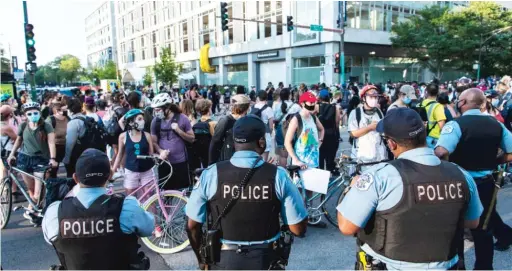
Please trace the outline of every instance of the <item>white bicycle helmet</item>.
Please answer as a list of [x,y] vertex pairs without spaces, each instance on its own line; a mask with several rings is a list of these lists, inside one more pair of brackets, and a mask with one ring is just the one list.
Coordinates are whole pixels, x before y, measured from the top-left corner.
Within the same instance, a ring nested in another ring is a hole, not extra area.
[[156,108],[161,107],[165,105],[173,103],[172,102],[172,100],[168,93],[161,93],[157,95],[156,95],[153,100],[151,106],[152,108]]
[[22,110],[25,112],[29,110],[34,109],[40,110],[40,104],[36,102],[28,102],[24,104],[23,103]]

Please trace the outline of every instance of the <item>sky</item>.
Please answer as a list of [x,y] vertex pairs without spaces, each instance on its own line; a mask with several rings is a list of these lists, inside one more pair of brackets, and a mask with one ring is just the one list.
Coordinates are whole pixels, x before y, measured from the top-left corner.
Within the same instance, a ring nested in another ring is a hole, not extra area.
[[[69,0],[29,0],[27,2],[29,23],[34,25],[34,36],[36,52],[36,61],[39,66],[47,63],[51,61],[56,57],[65,54],[71,54],[80,58],[82,66],[86,66],[85,18],[97,8],[100,6],[103,1],[91,0],[87,1]],[[2,0],[0,15],[0,39],[6,48],[7,53],[10,44],[11,54],[18,57],[18,64],[19,68],[24,69],[24,64],[26,61],[26,56],[24,34],[24,26],[23,5],[21,0]]]

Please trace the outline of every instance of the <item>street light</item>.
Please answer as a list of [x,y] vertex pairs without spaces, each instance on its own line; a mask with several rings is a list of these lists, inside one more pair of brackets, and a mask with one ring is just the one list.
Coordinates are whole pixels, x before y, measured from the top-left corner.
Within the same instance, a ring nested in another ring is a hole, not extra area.
[[486,38],[488,39],[483,40],[483,35],[481,35],[480,47],[479,52],[478,64],[477,77],[477,82],[481,81],[480,80],[481,62],[482,53],[482,49],[483,45],[493,37],[498,34],[507,30],[512,29],[512,26],[508,26],[506,27],[502,27],[504,28],[494,30],[486,34],[490,34],[490,36]]

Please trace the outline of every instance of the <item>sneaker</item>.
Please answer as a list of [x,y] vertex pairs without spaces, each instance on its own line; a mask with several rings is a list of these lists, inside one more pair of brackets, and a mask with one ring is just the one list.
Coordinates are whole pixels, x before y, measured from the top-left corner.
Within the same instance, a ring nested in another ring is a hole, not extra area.
[[32,217],[29,211],[25,211],[23,214],[23,217],[28,220],[32,220]]
[[160,226],[156,226],[154,231],[153,233],[156,238],[160,238],[162,235],[162,230]]
[[498,251],[504,251],[508,250],[511,246],[511,242],[505,243],[507,242],[501,242],[499,239],[494,245],[494,249]]

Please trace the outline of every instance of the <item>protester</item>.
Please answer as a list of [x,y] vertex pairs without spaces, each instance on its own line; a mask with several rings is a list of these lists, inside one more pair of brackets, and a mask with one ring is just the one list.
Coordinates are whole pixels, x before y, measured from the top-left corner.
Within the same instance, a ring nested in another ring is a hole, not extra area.
[[426,97],[419,106],[424,109],[427,114],[428,123],[427,126],[427,144],[429,148],[434,148],[440,136],[440,132],[446,123],[446,116],[444,112],[444,107],[437,102],[437,98],[439,94],[439,89],[438,85],[432,83],[427,86],[426,93]]
[[195,111],[193,107],[194,107],[194,103],[190,100],[183,100],[180,104],[180,109],[183,114],[187,117],[192,126],[197,122],[194,111]]
[[283,124],[286,120],[289,115],[293,115],[300,112],[302,108],[297,104],[292,102],[290,99],[291,96],[290,89],[284,88],[280,93],[280,101],[274,104],[273,110],[274,114],[275,131],[276,153],[279,158],[279,165],[285,167],[287,163],[288,154],[285,147],[284,142],[285,131],[283,131]]
[[324,139],[323,143],[320,148],[320,157],[319,168],[328,170],[335,173],[335,157],[338,149],[340,136],[339,131],[340,122],[341,118],[340,109],[334,104],[329,104],[329,92],[325,89],[320,91],[319,96],[319,100],[320,100],[318,117],[325,131]]
[[264,161],[268,160],[269,154],[271,150],[272,144],[272,140],[271,135],[273,131],[274,127],[274,121],[273,123],[274,113],[272,108],[268,106],[267,101],[267,93],[264,91],[259,91],[257,101],[255,105],[251,108],[251,114],[258,116],[264,123],[266,127],[266,132],[265,136],[266,142],[266,148],[262,156]]
[[199,120],[194,124],[192,128],[194,132],[195,141],[193,142],[194,157],[189,157],[191,162],[190,164],[192,169],[201,168],[206,168],[209,164],[209,150],[212,138],[214,134],[214,130],[217,122],[211,119],[211,111],[212,103],[208,100],[204,99],[200,100],[196,103],[196,111],[200,116]]
[[410,106],[412,100],[416,100],[417,99],[414,88],[412,86],[408,85],[404,85],[400,87],[399,91],[395,91],[395,95],[394,95],[393,99],[395,102],[389,106],[388,110],[389,110],[402,107],[409,107],[409,104]]

